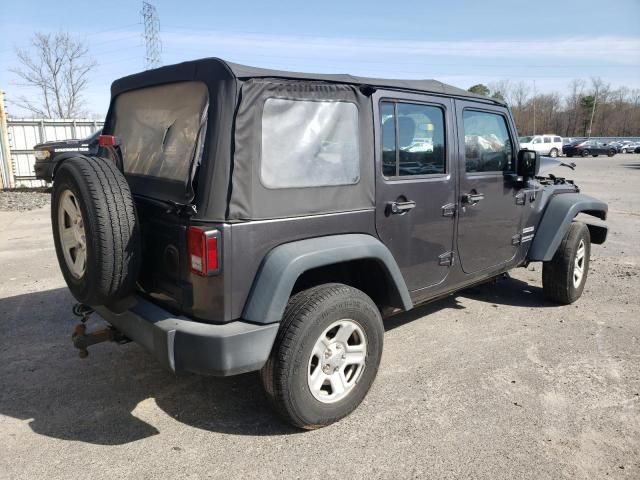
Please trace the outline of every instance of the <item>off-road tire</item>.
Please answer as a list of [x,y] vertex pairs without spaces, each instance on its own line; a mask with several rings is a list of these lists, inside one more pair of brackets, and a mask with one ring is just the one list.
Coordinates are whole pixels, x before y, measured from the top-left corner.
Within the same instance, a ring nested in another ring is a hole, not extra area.
[[[64,161],[57,171],[52,194],[51,213],[54,241],[59,264],[66,282],[73,295],[79,302],[94,306],[112,303],[125,296],[133,290],[139,271],[141,258],[138,222],[133,198],[125,177],[110,160],[91,156],[78,156]],[[86,241],[86,265],[84,273],[80,278],[75,278],[66,264],[61,244],[58,215],[60,198],[65,190],[69,190],[78,201],[84,226]]]
[[[346,285],[334,283],[320,285],[298,293],[291,298],[286,308],[276,340],[270,356],[260,373],[264,389],[275,410],[289,423],[302,429],[316,429],[333,423],[350,414],[363,400],[376,377],[382,353],[384,329],[380,312],[372,299],[361,291]],[[309,361],[313,347],[323,331],[335,321],[342,319],[355,320],[365,333],[367,345],[365,367],[358,381],[346,397],[334,403],[323,403],[313,396],[308,384]]]
[[[590,259],[590,235],[588,227],[583,223],[576,221],[572,222],[552,260],[543,263],[542,281],[544,297],[556,303],[567,305],[576,301],[582,294],[587,279]],[[583,263],[583,273],[579,285],[574,285],[574,273],[576,253],[582,240],[584,243],[585,251]]]

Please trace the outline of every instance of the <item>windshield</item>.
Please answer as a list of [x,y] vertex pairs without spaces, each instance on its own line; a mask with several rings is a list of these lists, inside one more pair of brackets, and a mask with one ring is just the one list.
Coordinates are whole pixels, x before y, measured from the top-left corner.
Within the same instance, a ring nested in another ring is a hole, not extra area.
[[120,139],[125,173],[140,176],[151,177],[180,182],[186,185],[194,158],[201,154],[202,136],[206,126],[208,101],[208,92],[205,83],[192,81],[175,83],[134,90],[120,94],[116,99],[114,108],[115,122],[114,135]]
[[530,143],[533,138],[534,137],[528,136],[522,136],[524,137],[519,137],[519,142],[522,143]]

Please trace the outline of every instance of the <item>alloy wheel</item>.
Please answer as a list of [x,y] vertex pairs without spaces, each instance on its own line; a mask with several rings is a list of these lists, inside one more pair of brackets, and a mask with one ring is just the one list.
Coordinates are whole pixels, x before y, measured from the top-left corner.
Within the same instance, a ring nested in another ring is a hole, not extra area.
[[65,261],[68,268],[73,277],[77,279],[81,278],[85,272],[87,260],[86,241],[86,237],[82,215],[77,198],[71,191],[67,189],[61,194],[58,209],[58,219],[59,235]]
[[322,403],[332,403],[342,400],[351,392],[361,376],[365,368],[367,352],[367,343],[363,329],[358,323],[350,319],[342,319],[333,323],[320,335],[315,344],[308,363],[308,386],[313,396]]

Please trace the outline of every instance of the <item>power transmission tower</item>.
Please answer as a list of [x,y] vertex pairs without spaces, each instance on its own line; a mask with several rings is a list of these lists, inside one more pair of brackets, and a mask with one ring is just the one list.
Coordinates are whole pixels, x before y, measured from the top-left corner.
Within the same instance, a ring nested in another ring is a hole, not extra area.
[[159,32],[160,30],[160,24],[156,9],[154,5],[146,1],[142,1],[142,14],[144,26],[144,37],[146,49],[145,59],[147,70],[161,66],[161,54],[162,46]]

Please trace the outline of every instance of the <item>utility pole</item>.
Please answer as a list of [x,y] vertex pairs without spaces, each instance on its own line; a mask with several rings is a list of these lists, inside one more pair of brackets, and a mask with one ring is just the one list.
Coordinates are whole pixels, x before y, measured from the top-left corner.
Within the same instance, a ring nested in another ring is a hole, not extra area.
[[160,31],[160,24],[158,15],[155,6],[147,1],[142,1],[142,13],[144,28],[144,36],[146,51],[145,55],[146,69],[156,68],[162,65],[161,56],[161,51],[162,49],[159,31]]
[[594,93],[594,98],[591,115],[590,120],[589,130],[588,134],[588,138],[591,138],[592,128],[595,111],[598,96],[598,92],[599,90],[597,87]]
[[4,92],[0,89],[0,189],[5,188],[12,188],[14,185],[13,178],[11,153],[8,141],[8,133],[6,113],[4,102]]

